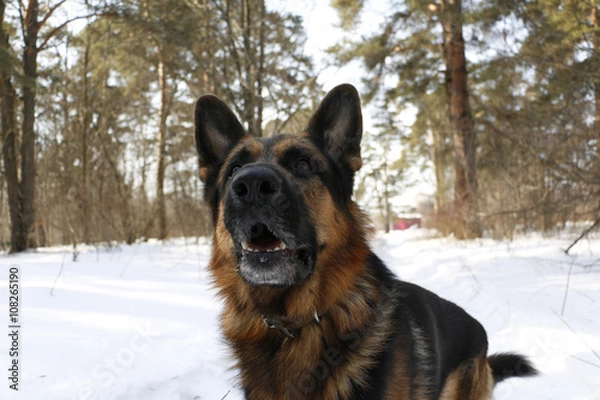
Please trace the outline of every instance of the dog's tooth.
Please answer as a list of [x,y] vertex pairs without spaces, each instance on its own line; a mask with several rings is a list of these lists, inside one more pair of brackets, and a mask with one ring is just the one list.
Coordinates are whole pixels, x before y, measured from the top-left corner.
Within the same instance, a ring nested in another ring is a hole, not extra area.
[[287,248],[287,247],[285,243],[283,242],[281,242],[280,246],[279,244],[279,249],[282,250],[288,249]]
[[242,242],[241,245],[243,250],[249,250],[249,246],[247,242]]

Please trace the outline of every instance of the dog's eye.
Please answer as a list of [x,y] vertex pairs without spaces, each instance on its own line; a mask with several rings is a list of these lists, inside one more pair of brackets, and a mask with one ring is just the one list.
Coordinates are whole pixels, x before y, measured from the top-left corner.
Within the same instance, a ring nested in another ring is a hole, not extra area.
[[229,178],[232,178],[237,172],[241,167],[239,164],[236,164],[232,166],[229,173]]
[[313,169],[309,160],[305,158],[301,158],[297,163],[296,165],[296,169],[306,172],[312,172]]

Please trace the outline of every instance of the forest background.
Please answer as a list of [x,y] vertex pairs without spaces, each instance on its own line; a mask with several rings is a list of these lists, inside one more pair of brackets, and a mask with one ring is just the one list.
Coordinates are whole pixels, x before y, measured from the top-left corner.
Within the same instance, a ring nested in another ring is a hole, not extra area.
[[353,67],[350,81],[359,87],[368,113],[363,154],[366,163],[357,180],[356,197],[376,220],[388,228],[401,211],[394,201],[412,185],[430,182],[432,196],[409,210],[424,213],[424,222],[442,233],[462,238],[488,236],[508,239],[520,231],[552,231],[574,226],[582,237],[600,225],[600,0],[384,0],[331,0],[337,15],[328,22],[342,33],[319,60],[305,42],[311,14],[294,11],[275,0],[104,0],[0,1],[0,97],[2,161],[0,172],[0,250],[21,251],[34,247],[61,244],[132,242],[153,238],[208,235],[210,227],[197,173],[197,158],[193,138],[193,104],[199,95],[211,92],[221,97],[232,107],[250,133],[258,136],[301,132],[336,71]]

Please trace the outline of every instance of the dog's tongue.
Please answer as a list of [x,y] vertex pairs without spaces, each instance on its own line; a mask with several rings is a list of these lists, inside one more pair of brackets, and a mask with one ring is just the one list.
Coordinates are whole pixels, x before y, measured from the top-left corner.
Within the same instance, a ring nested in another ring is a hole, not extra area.
[[252,239],[248,242],[242,243],[242,246],[245,250],[257,252],[270,252],[283,250],[287,248],[284,242],[278,238],[263,224],[257,224],[251,228],[251,233]]

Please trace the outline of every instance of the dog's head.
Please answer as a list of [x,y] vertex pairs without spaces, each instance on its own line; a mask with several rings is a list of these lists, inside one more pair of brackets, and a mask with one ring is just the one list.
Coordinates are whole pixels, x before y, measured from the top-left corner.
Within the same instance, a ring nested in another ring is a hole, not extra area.
[[312,117],[305,132],[299,135],[281,135],[270,138],[256,138],[249,136],[228,106],[215,96],[210,95],[202,96],[197,102],[195,110],[195,138],[199,157],[200,177],[205,184],[205,198],[210,205],[216,233],[214,246],[225,264],[232,263],[240,277],[250,285],[274,288],[286,288],[308,281],[322,258],[335,257],[336,247],[343,246],[342,239],[350,228],[346,222],[352,218],[349,211],[355,172],[361,167],[360,144],[362,133],[362,121],[359,96],[354,87],[346,84],[338,86],[328,93]]

